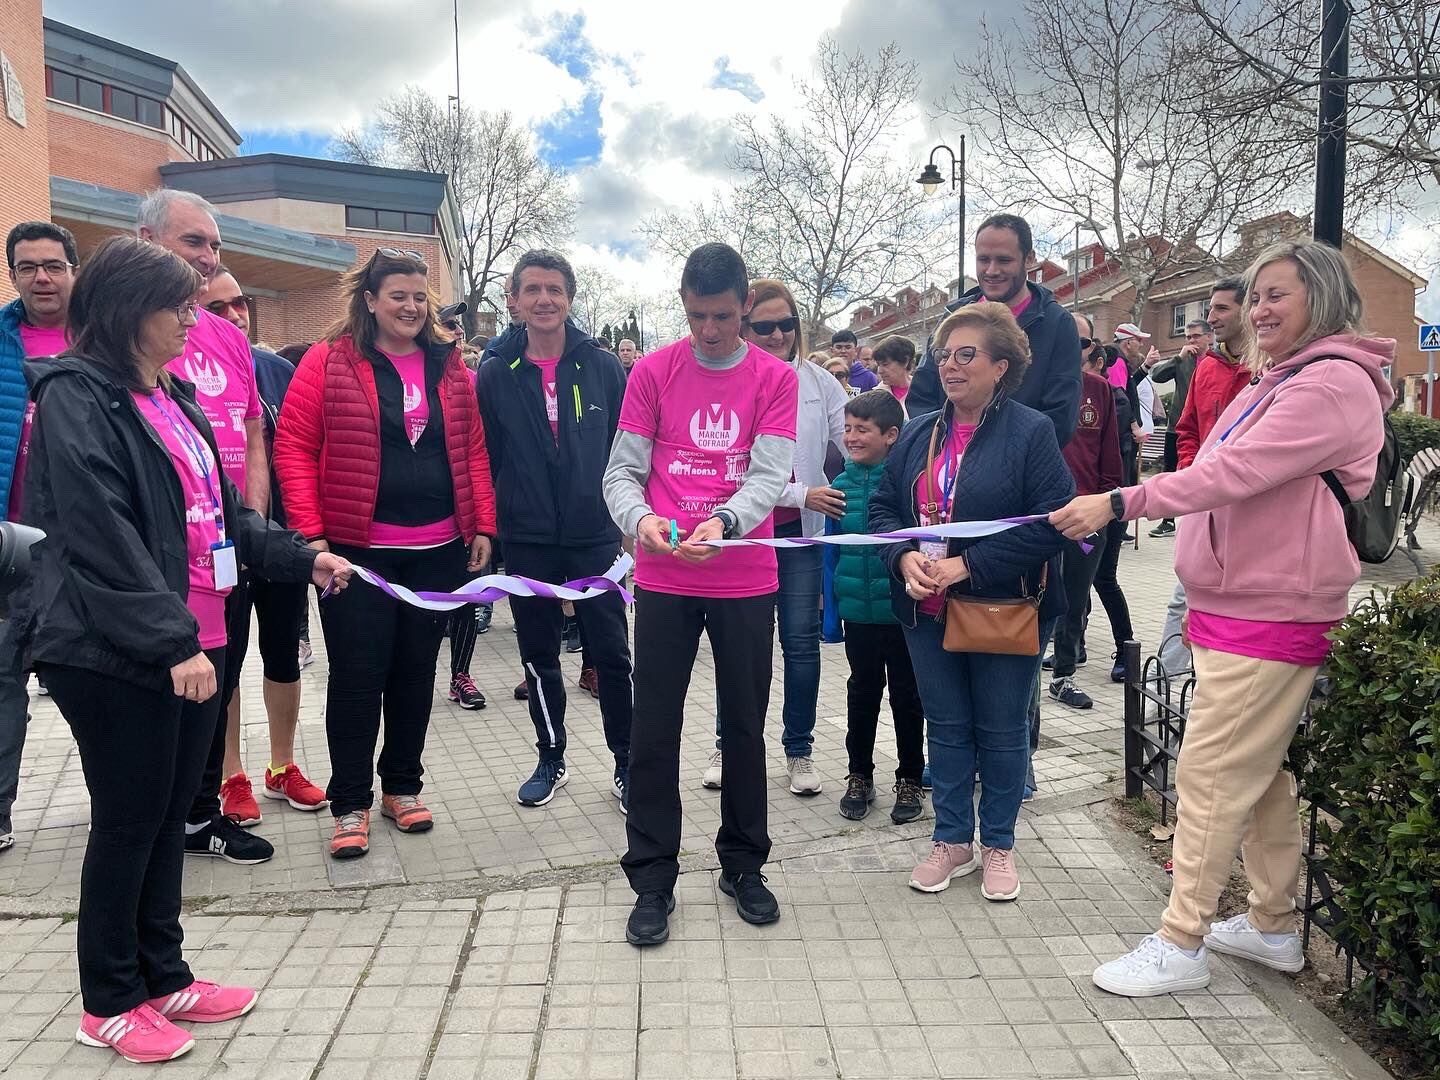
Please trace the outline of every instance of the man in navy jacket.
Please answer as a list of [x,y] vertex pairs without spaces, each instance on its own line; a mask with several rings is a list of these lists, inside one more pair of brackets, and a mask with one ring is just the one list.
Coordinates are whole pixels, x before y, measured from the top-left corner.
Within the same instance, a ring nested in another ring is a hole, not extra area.
[[[1063,448],[1074,431],[1080,399],[1080,343],[1073,319],[1045,287],[1028,281],[1026,275],[1033,258],[1033,237],[1027,221],[1014,214],[995,214],[982,223],[976,235],[976,269],[979,285],[946,306],[948,312],[983,299],[1008,304],[1030,341],[1032,360],[1023,382],[1013,399],[1048,415],[1055,427],[1058,444]],[[929,345],[912,381],[905,405],[912,418],[941,408],[945,400]]]

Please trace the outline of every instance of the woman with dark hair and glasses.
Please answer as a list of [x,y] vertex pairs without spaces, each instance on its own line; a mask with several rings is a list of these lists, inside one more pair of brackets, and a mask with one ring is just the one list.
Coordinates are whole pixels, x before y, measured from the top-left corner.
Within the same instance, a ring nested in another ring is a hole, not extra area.
[[36,547],[29,611],[29,651],[76,739],[91,801],[91,826],[82,874],[77,948],[84,1015],[76,1038],[87,1045],[111,1047],[132,1062],[168,1060],[189,1051],[194,1040],[174,1023],[232,1020],[254,1007],[256,990],[197,981],[182,958],[180,915],[185,824],[219,717],[216,670],[223,670],[226,647],[225,599],[243,562],[274,579],[344,587],[352,571],[345,559],[308,548],[300,537],[255,515],[219,467],[219,450],[191,385],[164,371],[195,325],[199,274],[164,248],[126,236],[103,242],[78,275],[68,309],[73,347],[60,357],[33,360],[25,371],[37,406],[26,495],[30,521],[48,534]]
[[[386,579],[414,590],[448,591],[489,563],[496,508],[477,397],[454,342],[435,325],[438,304],[428,282],[428,268],[418,252],[381,248],[343,280],[349,298],[345,316],[304,356],[295,375],[276,429],[275,464],[290,522],[315,546],[361,562]],[[434,818],[419,798],[439,647],[447,627],[447,613],[415,608],[367,586],[321,604],[321,620],[330,661],[325,722],[333,772],[327,792],[336,825],[330,849],[336,859],[366,854],[382,711],[385,736],[378,763],[382,790],[381,813],[405,833],[428,831]]]
[[[774,510],[776,537],[812,537],[823,533],[826,518],[838,519],[844,514],[844,495],[830,485],[825,469],[827,456],[843,461],[845,391],[831,374],[804,359],[798,307],[789,289],[777,280],[762,278],[751,283],[755,302],[742,323],[742,339],[789,363],[800,379],[794,464],[791,476]],[[813,796],[821,792],[821,779],[812,758],[820,677],[821,594],[823,571],[822,548],[816,546],[778,550],[777,613],[784,674],[783,736],[790,791],[798,796]],[[719,788],[724,777],[718,717],[717,742],[702,781],[705,787]]]

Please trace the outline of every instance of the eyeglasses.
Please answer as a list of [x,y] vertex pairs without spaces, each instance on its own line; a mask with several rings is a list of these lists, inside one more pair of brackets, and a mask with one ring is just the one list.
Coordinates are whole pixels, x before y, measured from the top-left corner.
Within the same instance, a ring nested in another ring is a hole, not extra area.
[[183,323],[187,321],[196,322],[198,305],[195,301],[188,301],[177,306],[174,311],[178,319]]
[[48,260],[41,263],[23,262],[16,264],[12,264],[11,269],[17,279],[26,280],[34,278],[42,268],[48,277],[55,278],[63,276],[73,269],[73,265],[65,261],[55,260]]
[[242,310],[248,310],[253,302],[253,298],[247,295],[242,294],[228,300],[220,299],[207,302],[205,306],[212,314],[223,316],[224,312],[229,309]]
[[1094,343],[1091,338],[1085,337],[1081,337],[1079,340],[1080,348],[1083,350],[1087,350],[1091,348]]
[[983,353],[988,356],[992,355],[973,346],[966,346],[953,350],[944,347],[932,349],[932,356],[937,366],[943,366],[952,360],[958,365],[968,365],[973,362],[976,356]]
[[388,247],[381,247],[376,249],[371,259],[372,264],[376,261],[377,257],[382,256],[392,259],[407,259],[418,263],[422,273],[428,273],[428,266],[420,252],[408,249],[399,249]]
[[791,333],[798,327],[799,321],[797,317],[792,316],[781,319],[753,321],[748,324],[752,332],[759,337],[768,337],[778,329],[782,333]]

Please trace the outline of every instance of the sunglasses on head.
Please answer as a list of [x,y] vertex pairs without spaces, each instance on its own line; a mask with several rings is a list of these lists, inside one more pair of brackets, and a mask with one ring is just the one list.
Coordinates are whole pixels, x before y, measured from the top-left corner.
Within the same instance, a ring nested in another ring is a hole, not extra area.
[[228,309],[247,310],[251,306],[253,298],[247,295],[242,294],[230,299],[219,299],[207,302],[204,307],[213,314],[221,315]]
[[748,322],[753,333],[760,337],[767,337],[777,330],[783,333],[791,333],[797,328],[799,321],[794,315],[776,320],[765,320]]
[[408,249],[399,249],[388,247],[381,247],[376,249],[371,259],[372,265],[380,255],[392,259],[405,259],[413,261],[419,265],[422,273],[428,273],[428,266],[420,252]]

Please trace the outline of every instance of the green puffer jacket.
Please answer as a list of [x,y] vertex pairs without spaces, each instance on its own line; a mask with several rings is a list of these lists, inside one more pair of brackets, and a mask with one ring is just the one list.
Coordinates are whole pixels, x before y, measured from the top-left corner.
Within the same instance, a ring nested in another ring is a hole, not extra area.
[[[888,568],[879,555],[880,547],[843,546],[835,549],[838,553],[834,577],[834,588],[840,616],[843,620],[868,624],[892,624],[897,621],[892,610]],[[864,534],[868,532],[868,512],[870,499],[880,483],[884,470],[884,461],[873,465],[847,462],[844,471],[831,484],[846,495],[846,511],[833,528],[836,533]]]

